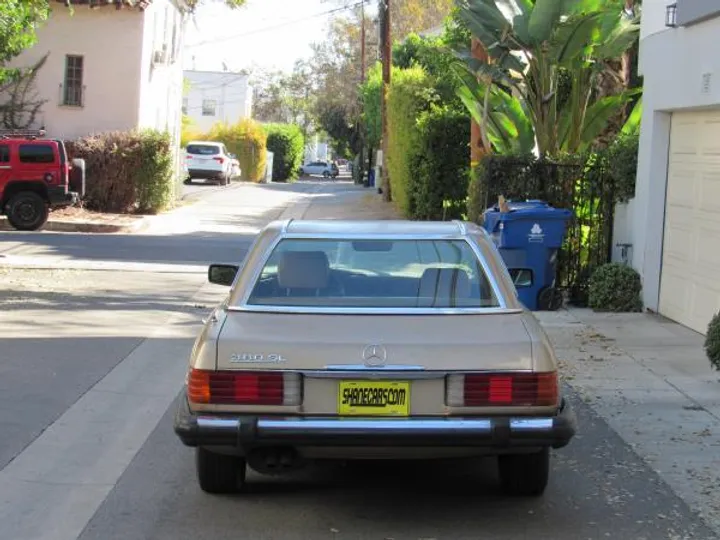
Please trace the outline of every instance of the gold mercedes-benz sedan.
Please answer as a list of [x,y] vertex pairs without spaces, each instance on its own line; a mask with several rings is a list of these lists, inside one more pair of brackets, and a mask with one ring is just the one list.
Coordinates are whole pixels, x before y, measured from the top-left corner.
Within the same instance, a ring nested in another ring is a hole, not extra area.
[[259,234],[242,264],[214,264],[209,267],[209,281],[232,287],[224,302],[211,313],[191,352],[184,396],[175,417],[174,430],[184,444],[196,448],[197,475],[202,490],[212,493],[238,492],[244,487],[247,466],[267,475],[292,470],[313,459],[397,459],[496,456],[501,482],[511,495],[539,496],[546,490],[550,466],[550,449],[567,446],[576,432],[576,417],[559,389],[556,356],[537,319],[519,303],[512,281],[490,236],[479,226],[462,222],[292,220],[271,223]]

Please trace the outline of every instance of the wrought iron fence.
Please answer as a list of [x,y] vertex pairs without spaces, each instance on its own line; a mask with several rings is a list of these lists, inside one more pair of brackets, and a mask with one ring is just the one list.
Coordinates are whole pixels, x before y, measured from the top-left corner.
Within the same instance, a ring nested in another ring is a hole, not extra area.
[[595,268],[610,261],[611,257],[615,200],[613,182],[600,165],[592,162],[555,162],[531,159],[523,159],[494,156],[486,159],[482,190],[485,197],[486,208],[495,204],[501,194],[508,200],[540,199],[557,208],[572,209],[574,216],[568,224],[563,245],[558,256],[557,286],[567,291],[569,302],[578,305],[587,305],[589,277]]

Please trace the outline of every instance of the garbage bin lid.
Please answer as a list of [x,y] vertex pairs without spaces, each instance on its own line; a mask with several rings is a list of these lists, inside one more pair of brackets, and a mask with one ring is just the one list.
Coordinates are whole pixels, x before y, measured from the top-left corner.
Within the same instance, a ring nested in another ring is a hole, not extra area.
[[[545,201],[537,199],[530,199],[532,200],[518,201],[514,201],[508,200],[507,203],[508,208],[512,213],[512,211],[525,210],[532,209],[532,210],[548,208],[549,209],[554,208],[549,204]],[[492,208],[493,211],[499,211],[499,205],[496,203]]]
[[[507,201],[507,204],[509,212],[504,214],[499,214],[500,219],[513,219],[513,217],[521,218],[524,217],[529,218],[533,217],[542,218],[558,218],[567,219],[572,215],[572,211],[567,209],[560,209],[554,207],[545,201],[534,199],[535,200],[517,201]],[[495,204],[492,208],[488,209],[488,212],[500,213],[499,205]]]

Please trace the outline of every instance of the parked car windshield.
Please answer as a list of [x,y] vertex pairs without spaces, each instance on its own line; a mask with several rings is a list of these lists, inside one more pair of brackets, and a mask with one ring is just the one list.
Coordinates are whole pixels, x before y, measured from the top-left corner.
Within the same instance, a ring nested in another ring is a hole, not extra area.
[[285,239],[278,244],[266,262],[248,300],[249,305],[282,306],[381,308],[475,308],[499,307],[499,303],[475,253],[467,242],[460,240],[315,240]]
[[215,145],[189,144],[186,149],[187,153],[199,155],[214,155],[220,153],[220,147]]

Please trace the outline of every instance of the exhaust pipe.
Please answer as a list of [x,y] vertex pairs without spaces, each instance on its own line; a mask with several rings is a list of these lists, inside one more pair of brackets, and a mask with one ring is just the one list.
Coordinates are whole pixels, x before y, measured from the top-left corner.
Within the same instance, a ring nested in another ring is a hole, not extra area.
[[274,475],[285,474],[300,469],[305,465],[304,461],[295,448],[289,447],[262,447],[251,450],[246,457],[246,461],[249,467],[259,473],[267,475]]

